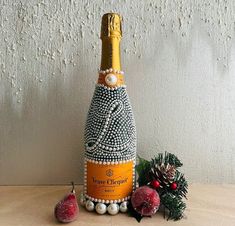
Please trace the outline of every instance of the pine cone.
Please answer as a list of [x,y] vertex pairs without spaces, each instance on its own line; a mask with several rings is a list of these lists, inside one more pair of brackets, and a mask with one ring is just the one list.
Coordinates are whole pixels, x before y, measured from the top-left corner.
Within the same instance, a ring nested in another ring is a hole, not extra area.
[[156,164],[151,170],[152,173],[154,178],[158,180],[162,186],[165,186],[170,184],[174,181],[176,170],[177,169],[173,166],[169,164],[160,163],[162,164],[160,165]]

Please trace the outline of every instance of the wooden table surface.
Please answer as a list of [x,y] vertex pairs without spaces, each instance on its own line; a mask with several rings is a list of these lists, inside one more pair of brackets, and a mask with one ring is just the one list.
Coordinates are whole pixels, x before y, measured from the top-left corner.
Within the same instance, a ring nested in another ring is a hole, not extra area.
[[[155,226],[159,225],[164,226],[176,225],[187,226],[235,226],[235,185],[212,185],[190,184],[188,199],[187,203],[188,207],[186,211],[187,218],[177,222],[171,221],[167,221],[162,217],[161,213],[157,213],[153,218],[144,218],[140,224],[133,218],[129,217],[127,214],[119,214],[115,216],[105,215],[99,215],[85,211],[83,207],[80,207],[80,211],[78,219],[74,222],[67,224],[73,226],[126,226],[124,225],[133,226],[138,225],[151,226]],[[38,226],[61,225],[54,220],[53,211],[54,207],[58,200],[60,199],[70,190],[70,186],[0,186],[0,226]],[[81,190],[81,186],[77,186],[76,191],[78,195]]]

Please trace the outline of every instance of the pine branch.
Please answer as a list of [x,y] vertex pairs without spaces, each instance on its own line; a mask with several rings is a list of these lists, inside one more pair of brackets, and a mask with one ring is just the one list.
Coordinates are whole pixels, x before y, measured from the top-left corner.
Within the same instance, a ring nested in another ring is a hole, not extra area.
[[177,170],[176,172],[175,179],[174,181],[176,182],[178,187],[177,188],[177,189],[172,191],[172,194],[176,196],[179,196],[180,198],[184,198],[183,197],[187,199],[186,194],[187,196],[188,188],[188,184],[183,174],[181,173]]
[[186,207],[186,204],[178,197],[177,197],[170,193],[165,193],[167,194],[162,195],[161,200],[162,206],[163,204],[165,208],[168,209],[169,213],[168,214],[168,220],[170,219],[175,220],[179,220],[183,217],[183,213]]
[[152,159],[152,164],[153,166],[158,165],[164,164],[167,165],[167,164],[174,165],[176,169],[177,168],[181,167],[183,165],[179,159],[173,154],[166,152],[163,154],[164,153],[159,153],[156,157]]

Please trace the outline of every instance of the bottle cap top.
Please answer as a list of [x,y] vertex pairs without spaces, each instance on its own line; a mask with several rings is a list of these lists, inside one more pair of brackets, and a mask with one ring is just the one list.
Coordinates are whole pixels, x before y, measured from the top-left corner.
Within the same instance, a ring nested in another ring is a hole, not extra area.
[[119,14],[115,13],[106,13],[108,14],[104,14],[102,18],[101,33],[101,39],[107,37],[115,36],[116,37],[121,38],[122,36],[122,25],[121,27],[122,18]]

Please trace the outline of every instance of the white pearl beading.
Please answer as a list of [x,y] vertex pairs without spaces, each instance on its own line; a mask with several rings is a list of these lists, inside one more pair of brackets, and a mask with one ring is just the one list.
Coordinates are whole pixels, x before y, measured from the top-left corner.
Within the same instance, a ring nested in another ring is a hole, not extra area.
[[97,203],[95,207],[95,209],[97,213],[102,215],[102,214],[106,213],[107,209],[107,206],[103,203]]
[[125,85],[119,85],[112,87],[105,86],[104,84],[96,84],[96,86],[103,87],[105,89],[113,91],[116,90],[121,87],[124,88],[128,87]]
[[109,86],[113,86],[117,84],[118,79],[116,75],[112,73],[110,73],[105,76],[105,80],[106,84],[111,85]]
[[[107,115],[104,128],[102,130],[99,135],[97,140],[94,144],[93,146],[89,147],[87,142],[85,145],[87,150],[90,151],[96,148],[97,146],[102,147],[103,150],[112,151],[120,151],[126,148],[131,145],[131,142],[129,140],[128,142],[116,147],[115,146],[115,150],[113,150],[114,148],[103,145],[102,146],[99,142],[103,137],[106,131],[106,129],[108,126],[111,116],[113,110],[119,105],[120,110],[123,107],[121,102],[117,101],[115,101],[112,105]],[[117,111],[116,114],[118,113]]]
[[[93,97],[91,110],[88,114],[88,123],[86,128],[85,137],[85,141],[86,157],[98,161],[104,161],[102,160],[110,161],[127,160],[133,158],[135,154],[136,144],[136,139],[135,124],[133,118],[132,111],[126,91],[126,89],[122,87],[115,87],[109,88],[104,85],[98,84]],[[118,133],[115,137],[113,142],[110,142],[112,137],[110,135],[113,130]],[[128,116],[127,118],[121,116],[120,112]],[[125,123],[126,129],[120,126],[120,125]],[[114,120],[119,120],[120,123],[116,124]],[[104,108],[101,109],[102,104]],[[101,100],[100,102],[97,100]]]
[[111,68],[104,70],[100,70],[99,68],[98,73],[105,75],[111,73],[115,73],[124,75],[124,72],[122,71]]
[[90,162],[96,164],[111,165],[124,164],[129,162],[134,161],[134,159],[130,159],[117,161],[97,161],[93,159],[91,159],[85,158],[85,161]]
[[125,201],[121,203],[119,209],[121,210],[119,211],[123,213],[127,212],[128,208],[128,203],[129,202]]
[[132,196],[128,196],[124,198],[115,200],[105,200],[94,198],[86,194],[84,196],[89,200],[95,202],[108,204],[111,203],[119,203],[129,200],[131,197]]
[[119,212],[119,208],[120,208],[118,204],[113,204],[115,203],[111,204],[107,207],[107,212],[111,215],[115,215]]
[[120,203],[108,203],[96,202],[96,203],[88,199],[88,200],[85,201],[85,208],[90,212],[95,210],[97,213],[102,215],[106,213],[107,211],[110,215],[114,215],[118,214],[119,211],[123,213],[127,212],[128,208],[128,201],[123,201]]

